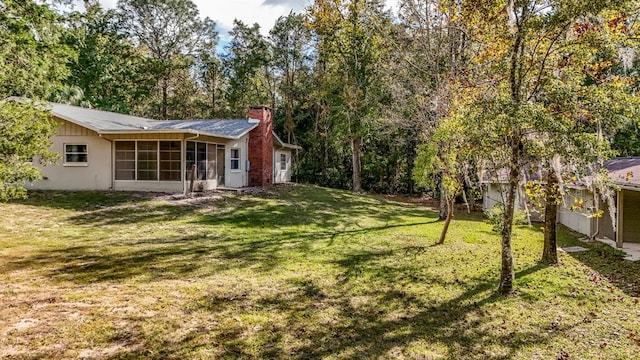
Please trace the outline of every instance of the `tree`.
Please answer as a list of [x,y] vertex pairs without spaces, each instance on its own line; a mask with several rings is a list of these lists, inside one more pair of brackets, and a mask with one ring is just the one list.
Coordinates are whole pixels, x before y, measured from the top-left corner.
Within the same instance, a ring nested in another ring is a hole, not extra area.
[[270,40],[272,48],[272,58],[274,69],[280,79],[278,89],[281,96],[284,109],[284,128],[288,143],[295,142],[294,132],[295,128],[294,112],[297,102],[299,103],[305,99],[301,94],[299,77],[303,76],[310,70],[311,34],[305,24],[303,16],[291,13],[287,16],[280,17],[270,32]]
[[[54,160],[55,156],[49,151],[50,143],[48,139],[54,134],[55,126],[45,106],[37,99],[47,99],[58,91],[63,88],[62,82],[68,74],[67,62],[74,57],[74,53],[61,41],[65,34],[62,19],[46,5],[41,5],[31,0],[23,1],[6,0],[0,3],[0,200],[5,201],[12,198],[25,196],[24,183],[39,179],[42,175],[32,162],[37,156],[44,163]],[[7,97],[16,97],[23,100],[8,100]]]
[[133,46],[123,33],[122,24],[118,19],[117,13],[113,10],[104,11],[98,3],[85,2],[85,13],[78,12],[72,13],[68,21],[71,29],[67,41],[69,45],[78,51],[78,57],[68,65],[72,70],[70,78],[66,81],[72,86],[81,89],[85,101],[91,106],[103,110],[127,113],[134,111],[136,105],[146,97],[150,96],[154,85],[154,79],[151,73],[150,62],[146,59],[142,50]]
[[268,92],[267,79],[270,75],[265,71],[269,61],[269,49],[266,41],[260,33],[260,27],[257,23],[249,27],[240,20],[234,20],[234,25],[230,33],[231,41],[225,48],[226,53],[222,58],[223,71],[228,81],[227,99],[232,116],[241,116],[245,113],[247,104],[259,104],[270,103]]
[[[440,121],[449,115],[457,83],[464,79],[468,56],[466,24],[461,21],[459,2],[444,0],[401,0],[400,5],[400,21],[396,39],[397,49],[394,55],[397,59],[388,63],[392,67],[386,72],[391,78],[390,82],[394,84],[391,94],[393,100],[390,113],[390,120],[397,126],[406,129],[409,135],[417,133],[428,139],[437,128]],[[440,198],[440,220],[446,220],[448,208],[445,193],[444,185],[441,181],[433,190]],[[409,159],[408,165],[412,167],[412,158],[416,156],[410,147],[406,154]],[[434,174],[439,179],[442,174]]]
[[441,188],[443,192],[441,196],[445,199],[447,206],[447,214],[439,240],[436,244],[443,244],[450,224],[453,218],[455,198],[464,191],[464,181],[470,160],[471,155],[469,145],[465,138],[464,129],[459,118],[454,116],[441,121],[428,142],[419,149],[414,172],[415,180],[419,185],[432,188],[436,185],[434,179],[440,174]]
[[[169,118],[168,105],[172,75],[176,70],[191,67],[194,53],[203,36],[210,33],[210,26],[205,26],[199,17],[199,12],[195,4],[190,0],[118,0],[118,11],[124,23],[123,27],[131,38],[135,40],[138,45],[146,47],[154,59],[155,76],[161,90],[160,112],[159,116],[165,119]],[[212,22],[206,21],[207,25]]]
[[324,83],[326,94],[336,117],[340,117],[343,123],[344,132],[348,135],[351,149],[352,185],[353,191],[361,191],[361,149],[365,123],[377,117],[378,104],[382,91],[380,71],[388,53],[388,48],[385,44],[385,34],[391,25],[389,15],[383,11],[384,4],[378,0],[362,0],[338,1],[316,0],[310,9],[310,25],[319,37],[319,54],[326,67],[330,80]]
[[200,73],[200,79],[204,86],[205,92],[209,94],[210,104],[209,112],[211,119],[216,117],[217,94],[220,83],[221,63],[216,53],[216,49],[218,42],[218,33],[215,29],[215,24],[211,19],[206,19],[204,23],[205,31],[204,35],[198,47],[197,54]]
[[[590,88],[588,84],[572,81],[577,77],[585,78],[579,67],[568,69],[563,64],[581,60],[579,55],[587,54],[590,47],[585,43],[576,39],[580,20],[599,15],[606,10],[611,10],[625,2],[618,1],[603,1],[592,3],[577,1],[524,1],[490,2],[470,1],[466,2],[463,15],[468,23],[474,25],[471,34],[475,43],[476,50],[473,62],[479,65],[470,79],[473,85],[464,95],[468,102],[465,118],[467,132],[494,178],[502,171],[508,180],[506,202],[501,235],[502,253],[502,265],[499,292],[505,294],[512,292],[514,277],[514,263],[511,248],[512,228],[516,194],[522,174],[526,165],[545,159],[550,152],[560,152],[568,146],[560,140],[573,133],[567,129],[575,122],[577,113],[589,110],[580,106],[589,105],[588,101],[577,101],[569,112],[554,108],[551,93],[560,89],[581,89],[576,95],[586,96],[601,89]],[[596,151],[602,149],[601,140],[591,134],[587,136],[582,132],[569,137],[575,143],[588,138],[595,139],[592,149]],[[574,58],[572,51],[579,52]],[[607,120],[598,116],[599,121]]]

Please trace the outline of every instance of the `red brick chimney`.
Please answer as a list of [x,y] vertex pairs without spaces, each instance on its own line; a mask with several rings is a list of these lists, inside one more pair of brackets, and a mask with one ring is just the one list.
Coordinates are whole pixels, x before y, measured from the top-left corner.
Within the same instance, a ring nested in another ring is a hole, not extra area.
[[263,187],[272,185],[273,173],[273,146],[272,131],[273,127],[272,116],[272,111],[269,107],[263,106],[250,106],[248,112],[248,118],[252,119],[256,119],[260,121],[258,126],[249,132],[248,154],[248,159],[250,163],[249,177],[248,186],[258,186]]

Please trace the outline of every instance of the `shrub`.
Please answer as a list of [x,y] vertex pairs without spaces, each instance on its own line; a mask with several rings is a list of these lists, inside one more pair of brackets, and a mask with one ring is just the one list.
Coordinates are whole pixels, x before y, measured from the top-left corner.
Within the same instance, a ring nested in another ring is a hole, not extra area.
[[[502,230],[504,211],[504,206],[502,203],[498,203],[490,209],[484,212],[489,222],[492,226],[492,230],[496,232],[500,233]],[[514,212],[514,225],[523,225],[528,224],[526,213],[520,209],[516,208]]]

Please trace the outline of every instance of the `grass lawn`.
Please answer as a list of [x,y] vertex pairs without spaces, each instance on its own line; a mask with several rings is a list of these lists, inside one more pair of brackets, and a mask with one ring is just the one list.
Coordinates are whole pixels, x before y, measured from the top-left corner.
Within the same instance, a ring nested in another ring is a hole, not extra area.
[[138,358],[208,359],[213,358],[325,358],[334,359],[379,358],[436,359],[631,359],[640,358],[640,265],[622,260],[618,252],[603,245],[580,243],[576,235],[562,229],[559,235],[560,246],[580,245],[591,250],[575,254],[559,253],[561,265],[550,267],[537,263],[543,249],[540,226],[516,228],[513,243],[516,266],[516,296],[496,296],[500,262],[500,241],[480,215],[457,214],[445,245],[435,246],[442,225],[435,212],[418,204],[310,186],[278,187],[259,195],[225,195],[188,201],[128,193],[35,192],[29,200],[0,205],[0,358],[15,359],[95,358],[104,359]]

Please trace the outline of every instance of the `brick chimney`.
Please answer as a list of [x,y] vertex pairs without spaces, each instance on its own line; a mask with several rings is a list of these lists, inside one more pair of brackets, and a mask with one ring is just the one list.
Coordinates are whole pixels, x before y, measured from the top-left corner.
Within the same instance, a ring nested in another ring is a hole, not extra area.
[[263,187],[272,185],[273,173],[273,146],[272,131],[273,127],[272,116],[272,111],[269,107],[263,106],[250,106],[248,112],[248,118],[252,119],[256,119],[260,121],[258,126],[249,132],[248,154],[248,159],[250,163],[249,177],[248,186],[258,186]]

